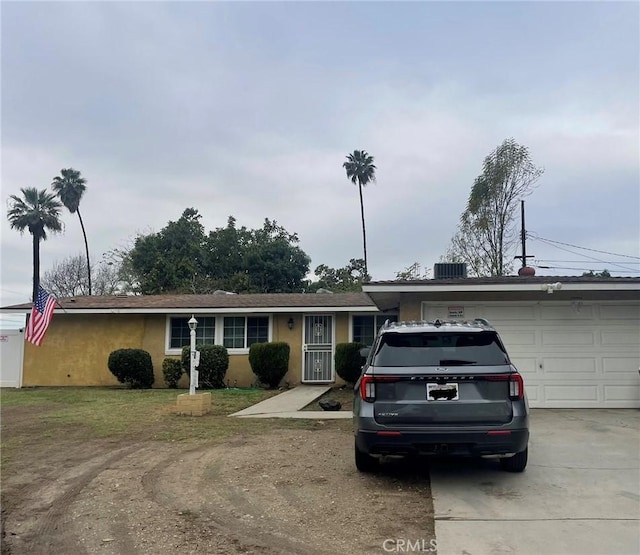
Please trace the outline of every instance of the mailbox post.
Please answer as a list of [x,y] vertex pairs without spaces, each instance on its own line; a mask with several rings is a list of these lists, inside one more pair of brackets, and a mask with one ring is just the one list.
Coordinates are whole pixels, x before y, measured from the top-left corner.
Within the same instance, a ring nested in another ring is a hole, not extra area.
[[196,343],[196,330],[198,322],[192,314],[191,319],[187,322],[190,330],[190,388],[189,395],[195,395],[197,383],[196,358],[197,358]]

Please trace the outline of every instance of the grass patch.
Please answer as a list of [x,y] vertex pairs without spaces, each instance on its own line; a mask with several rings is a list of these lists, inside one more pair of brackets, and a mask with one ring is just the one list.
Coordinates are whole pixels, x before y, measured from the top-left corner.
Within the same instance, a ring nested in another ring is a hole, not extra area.
[[[38,388],[2,391],[0,398],[3,411],[15,407],[30,407],[39,409],[35,417],[47,424],[42,430],[60,428],[66,426],[87,426],[94,437],[106,437],[124,435],[134,435],[164,427],[169,427],[173,421],[183,424],[184,420],[193,421],[196,417],[180,417],[174,414],[177,395],[186,392],[181,390],[136,390],[109,388]],[[223,390],[212,390],[212,413],[206,417],[225,417],[229,414],[270,397],[276,393],[258,389],[236,390]]]
[[18,453],[28,452],[30,446],[60,444],[72,440],[88,440],[111,438],[115,441],[146,441],[150,440],[192,442],[209,441],[220,442],[235,434],[265,434],[274,429],[320,429],[328,425],[325,421],[277,419],[255,419],[231,418],[227,416],[279,393],[260,389],[230,389],[212,390],[212,412],[201,417],[179,415],[175,413],[177,396],[188,391],[171,389],[137,390],[92,387],[88,388],[53,388],[13,389],[0,391],[0,406],[2,415],[2,454],[0,464],[3,469],[10,466]]

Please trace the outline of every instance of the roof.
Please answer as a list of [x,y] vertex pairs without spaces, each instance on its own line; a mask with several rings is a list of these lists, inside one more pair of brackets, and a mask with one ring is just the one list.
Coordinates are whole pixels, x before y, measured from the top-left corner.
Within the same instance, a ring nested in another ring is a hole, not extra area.
[[477,277],[415,280],[397,280],[375,281],[369,282],[364,286],[384,284],[454,284],[465,283],[476,284],[481,283],[494,284],[520,282],[529,283],[545,283],[551,281],[559,281],[577,283],[612,283],[629,282],[640,283],[640,276],[632,277],[608,277],[586,276],[494,276],[490,277]]
[[[79,296],[56,299],[64,312],[71,313],[180,313],[196,311],[200,313],[207,312],[309,312],[330,311],[378,311],[376,305],[366,293],[343,293],[329,294],[325,293],[297,294],[240,294],[178,295],[104,296]],[[29,312],[32,306],[30,302],[0,308],[1,312]]]
[[444,291],[461,291],[465,290],[488,291],[524,291],[539,290],[550,285],[560,284],[559,288],[566,288],[572,290],[640,290],[640,277],[610,277],[606,278],[591,276],[503,276],[497,277],[462,278],[446,279],[411,280],[376,281],[363,284],[363,291],[368,293],[381,291],[414,292],[439,290]]
[[419,300],[435,302],[439,301],[506,300],[552,301],[569,300],[578,297],[583,299],[620,300],[633,300],[640,299],[640,277],[617,277],[603,278],[591,276],[504,276],[497,277],[383,281],[371,282],[363,285],[363,291],[369,294],[381,311],[396,309],[400,306],[402,297],[407,296],[415,301]]

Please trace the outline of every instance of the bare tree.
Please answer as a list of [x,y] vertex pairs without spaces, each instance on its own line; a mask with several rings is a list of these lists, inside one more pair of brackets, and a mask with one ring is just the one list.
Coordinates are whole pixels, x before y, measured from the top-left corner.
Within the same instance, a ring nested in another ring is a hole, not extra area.
[[[54,264],[53,268],[47,271],[41,279],[42,286],[56,297],[67,297],[89,295],[88,271],[85,257],[81,254],[68,257]],[[122,282],[120,274],[120,267],[116,264],[104,261],[99,263],[97,268],[93,269],[92,291],[93,295],[111,295],[127,292]]]
[[517,242],[517,235],[515,227],[515,214],[518,201],[532,192],[536,182],[545,171],[532,163],[527,147],[520,145],[513,139],[507,139],[486,157],[483,164],[483,173],[477,177],[471,190],[466,209],[462,214],[458,228],[442,261],[467,263],[470,274],[480,276],[499,276],[507,274],[512,268],[512,252]]
[[423,270],[419,262],[414,262],[414,263],[404,269],[404,270],[396,272],[396,280],[402,281],[419,280],[423,280],[428,279],[430,270],[426,269]]

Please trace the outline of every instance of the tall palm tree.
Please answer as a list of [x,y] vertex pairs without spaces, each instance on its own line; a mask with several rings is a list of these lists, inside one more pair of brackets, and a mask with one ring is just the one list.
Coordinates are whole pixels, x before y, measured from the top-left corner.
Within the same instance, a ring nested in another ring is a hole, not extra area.
[[39,252],[40,240],[47,240],[47,231],[58,232],[62,231],[62,224],[60,220],[60,211],[62,204],[58,202],[54,194],[49,193],[44,189],[39,191],[35,188],[21,188],[22,197],[11,195],[9,201],[8,219],[11,228],[16,229],[22,233],[26,228],[33,235],[33,302],[37,297],[39,285],[40,261]]
[[348,178],[359,187],[363,239],[364,261],[364,279],[368,280],[367,250],[366,241],[366,235],[364,209],[362,190],[367,184],[376,180],[375,174],[376,170],[374,163],[374,157],[369,155],[365,150],[355,150],[352,154],[347,154],[347,161],[343,163]]
[[87,238],[85,229],[79,208],[80,201],[86,189],[86,180],[81,176],[80,172],[72,168],[61,169],[61,176],[55,177],[52,183],[52,187],[64,205],[72,214],[77,212],[82,230],[84,239],[87,263],[88,281],[88,294],[92,295],[91,268]]

